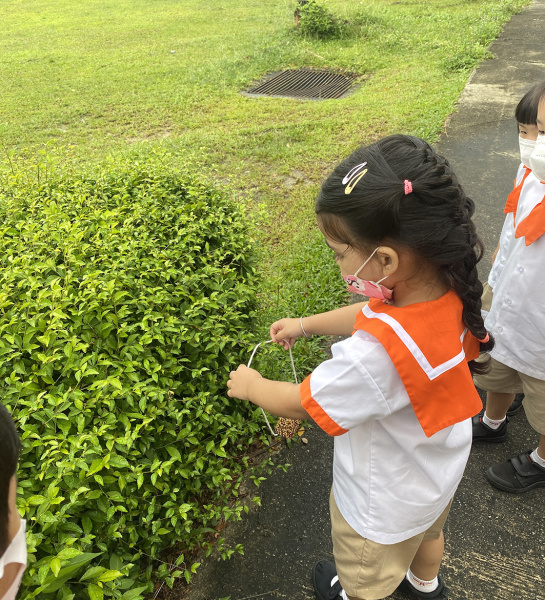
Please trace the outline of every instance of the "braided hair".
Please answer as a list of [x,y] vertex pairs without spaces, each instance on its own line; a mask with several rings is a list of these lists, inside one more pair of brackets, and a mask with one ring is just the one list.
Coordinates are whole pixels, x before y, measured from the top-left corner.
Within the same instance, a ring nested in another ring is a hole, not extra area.
[[0,555],[1,557],[9,545],[10,541],[8,537],[9,509],[9,494],[10,484],[12,479],[16,473],[17,463],[20,450],[20,441],[12,417],[6,408],[0,403],[0,455],[2,459],[0,462]]
[[[361,147],[339,165],[324,183],[317,199],[315,209],[325,233],[332,239],[366,252],[377,246],[391,244],[410,250],[418,259],[434,267],[442,282],[457,293],[463,304],[462,318],[465,325],[478,340],[485,339],[487,335],[481,311],[482,284],[478,278],[477,265],[483,255],[483,246],[472,219],[476,205],[464,192],[447,160],[435,152],[429,144],[414,136],[392,135],[366,147]],[[347,194],[342,182],[347,173],[364,163],[367,170]],[[489,367],[489,359],[468,362],[471,374],[485,373]],[[480,345],[481,352],[490,351],[495,344],[490,334],[488,340]],[[407,190],[405,180],[410,181],[411,185]]]

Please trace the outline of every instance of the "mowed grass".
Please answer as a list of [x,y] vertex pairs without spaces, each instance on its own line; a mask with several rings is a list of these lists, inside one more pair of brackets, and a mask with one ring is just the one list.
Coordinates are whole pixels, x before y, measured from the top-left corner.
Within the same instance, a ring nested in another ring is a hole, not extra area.
[[[320,183],[334,164],[361,143],[367,143],[394,132],[412,133],[434,141],[475,64],[486,55],[486,49],[512,14],[528,4],[530,0],[364,0],[321,0],[332,13],[351,23],[350,35],[330,42],[301,38],[293,27],[294,0],[146,0],[4,0],[0,4],[0,89],[0,138],[8,154],[24,148],[42,148],[44,144],[86,166],[117,153],[130,153],[138,160],[151,150],[166,149],[172,156],[265,208],[256,214],[264,256],[263,269],[281,285],[292,256],[314,240],[313,200]],[[330,68],[353,71],[366,76],[360,88],[349,98],[316,102],[269,98],[248,98],[238,93],[269,72],[292,67]],[[286,178],[297,171],[296,183]]]

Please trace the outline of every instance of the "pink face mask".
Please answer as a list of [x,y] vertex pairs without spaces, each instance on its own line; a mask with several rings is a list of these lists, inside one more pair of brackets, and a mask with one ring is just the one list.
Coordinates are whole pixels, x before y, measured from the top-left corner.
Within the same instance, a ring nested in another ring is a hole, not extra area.
[[377,247],[368,258],[359,268],[354,275],[343,276],[343,278],[347,284],[348,290],[354,293],[362,295],[371,298],[375,298],[383,301],[392,299],[393,291],[380,283],[387,278],[387,276],[382,278],[377,283],[369,280],[363,280],[357,277],[357,275],[366,265],[371,259],[378,249]]

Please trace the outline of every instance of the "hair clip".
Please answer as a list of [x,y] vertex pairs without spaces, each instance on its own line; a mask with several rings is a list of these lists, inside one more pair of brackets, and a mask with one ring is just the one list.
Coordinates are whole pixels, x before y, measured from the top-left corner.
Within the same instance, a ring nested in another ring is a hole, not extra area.
[[411,194],[413,190],[411,181],[406,179],[405,181],[404,179],[404,189],[405,195]]
[[346,186],[345,190],[345,194],[350,194],[351,192],[362,177],[367,173],[368,169],[364,169],[368,162],[364,162],[352,168],[342,180],[342,184]]

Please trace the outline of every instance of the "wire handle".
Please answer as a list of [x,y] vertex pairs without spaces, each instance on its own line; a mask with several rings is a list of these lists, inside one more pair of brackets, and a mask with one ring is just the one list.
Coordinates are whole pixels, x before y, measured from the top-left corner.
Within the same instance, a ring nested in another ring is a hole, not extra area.
[[[252,352],[249,360],[247,366],[249,368],[255,355],[257,351],[260,346],[265,344],[272,343],[274,340],[267,340],[257,344],[254,348]],[[289,345],[288,347],[295,383],[298,384],[298,380],[295,366],[292,353],[292,349]],[[280,434],[276,433],[272,428],[266,414],[264,410],[260,407],[262,413],[270,432],[274,437],[278,437]]]

